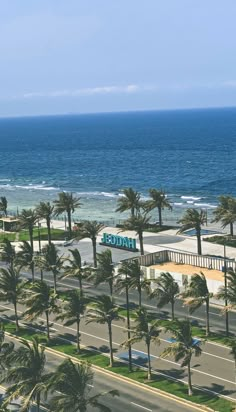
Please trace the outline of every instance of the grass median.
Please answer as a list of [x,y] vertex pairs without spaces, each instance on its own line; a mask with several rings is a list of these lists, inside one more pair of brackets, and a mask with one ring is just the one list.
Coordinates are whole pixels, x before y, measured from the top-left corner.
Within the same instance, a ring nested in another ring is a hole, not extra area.
[[129,372],[128,366],[125,362],[116,361],[111,369],[109,366],[109,358],[105,355],[96,350],[83,348],[78,355],[75,345],[69,342],[64,342],[62,338],[52,338],[48,343],[46,336],[46,334],[41,331],[36,331],[31,327],[21,327],[17,333],[15,330],[15,324],[11,322],[4,320],[5,331],[11,333],[13,336],[31,341],[33,337],[37,336],[46,347],[53,349],[59,352],[77,359],[81,361],[86,361],[91,364],[105,369],[138,382],[174,395],[197,404],[206,406],[218,412],[232,412],[234,408],[233,403],[226,399],[222,398],[201,390],[195,389],[193,396],[189,397],[187,393],[187,386],[180,382],[173,381],[173,379],[169,379],[157,373],[153,373],[151,381],[147,381],[147,372],[136,366],[134,367],[133,372]]

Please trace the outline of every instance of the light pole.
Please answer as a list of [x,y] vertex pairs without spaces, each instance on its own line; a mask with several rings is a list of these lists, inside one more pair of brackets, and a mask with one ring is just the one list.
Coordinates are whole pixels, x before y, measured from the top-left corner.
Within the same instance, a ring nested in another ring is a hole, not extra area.
[[[226,309],[228,305],[227,288],[227,271],[226,254],[226,239],[224,239],[224,279],[225,297],[225,307]],[[226,335],[228,338],[229,332],[229,317],[228,310],[226,310],[225,313],[226,331]]]
[[[38,220],[38,237],[39,251],[40,257],[41,255],[42,250],[41,247],[41,235],[40,230],[41,224]],[[43,280],[43,271],[44,270],[40,269],[41,281]]]
[[129,363],[129,372],[132,372],[132,350],[130,340],[131,336],[130,329],[130,319],[129,302],[129,294],[128,279],[127,272],[126,275],[126,309],[127,323],[128,341],[128,345]]

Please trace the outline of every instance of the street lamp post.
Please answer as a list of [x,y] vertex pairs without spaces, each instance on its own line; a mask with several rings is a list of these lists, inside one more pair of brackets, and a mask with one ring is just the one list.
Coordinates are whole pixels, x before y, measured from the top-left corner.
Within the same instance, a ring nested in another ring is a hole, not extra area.
[[[40,256],[42,251],[41,246],[41,235],[40,230],[41,224],[38,220],[38,236],[39,252]],[[44,270],[40,269],[41,281],[43,281],[43,271]]]
[[[224,279],[225,297],[225,307],[226,309],[228,305],[227,288],[227,271],[226,254],[226,241],[224,238]],[[226,333],[227,338],[229,334],[229,314],[227,309],[225,312],[225,317]]]
[[132,372],[132,352],[130,340],[131,336],[130,329],[130,320],[129,303],[129,294],[128,281],[128,277],[126,273],[126,310],[127,322],[128,340],[128,346],[129,364],[129,372]]

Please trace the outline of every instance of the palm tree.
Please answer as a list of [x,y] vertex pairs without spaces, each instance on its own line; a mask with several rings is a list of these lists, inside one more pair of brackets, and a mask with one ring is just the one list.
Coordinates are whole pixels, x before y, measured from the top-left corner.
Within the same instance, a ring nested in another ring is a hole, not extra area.
[[0,212],[4,212],[2,213],[6,216],[4,217],[7,217],[7,209],[8,203],[6,197],[2,197],[4,196],[0,197]]
[[198,357],[200,356],[202,351],[199,345],[199,342],[194,339],[192,335],[192,331],[191,326],[189,320],[176,320],[170,322],[166,328],[166,332],[170,332],[174,337],[174,341],[165,349],[161,355],[162,359],[173,355],[176,362],[182,359],[181,367],[187,367],[188,375],[188,393],[190,397],[192,393],[191,368],[191,359],[193,354]]
[[182,225],[178,232],[176,233],[182,233],[187,230],[192,228],[196,230],[197,242],[197,246],[198,254],[200,255],[202,254],[201,241],[201,228],[206,222],[206,212],[202,210],[200,212],[196,209],[192,208],[186,210],[184,216],[177,222]]
[[41,395],[46,392],[47,375],[45,372],[45,366],[46,360],[44,352],[46,347],[39,345],[38,337],[34,337],[31,344],[22,338],[20,341],[22,345],[11,354],[12,366],[4,371],[0,382],[8,385],[6,391],[6,398],[3,403],[4,407],[10,404],[12,400],[22,397],[23,401],[19,411],[23,412],[27,412],[32,404],[35,402],[37,406],[37,412],[40,412],[41,399]]
[[92,242],[93,251],[93,255],[94,267],[95,269],[97,266],[97,258],[96,243],[97,237],[100,231],[104,228],[103,224],[96,221],[91,221],[85,220],[87,221],[83,221],[81,228],[80,226],[79,237],[81,239],[86,238],[90,238]]
[[67,321],[63,324],[66,326],[72,326],[75,322],[77,329],[77,352],[80,353],[80,324],[81,316],[83,316],[85,312],[88,301],[83,292],[79,290],[71,290],[67,295],[64,305],[61,309],[61,313],[55,318],[58,320]]
[[[236,306],[236,273],[232,270],[228,270],[228,274],[225,274],[226,278],[226,281],[224,285],[220,287],[216,296],[216,298],[220,300],[224,300],[227,304],[224,308],[225,312],[232,308],[234,309]],[[227,329],[226,335],[228,336],[228,331]]]
[[61,213],[66,213],[67,215],[69,231],[69,236],[71,239],[72,233],[72,228],[71,221],[72,217],[71,216],[74,211],[81,206],[80,199],[79,197],[75,197],[72,192],[70,193],[62,192],[58,194],[59,198],[59,199],[54,201],[55,207],[55,215],[57,216],[63,214]]
[[29,231],[29,237],[32,250],[34,251],[33,236],[33,231],[34,227],[38,220],[38,217],[36,211],[31,209],[23,209],[20,214],[19,216],[19,220],[21,228],[26,229]]
[[140,213],[135,216],[130,217],[130,218],[125,221],[123,226],[123,230],[134,230],[138,236],[139,238],[140,247],[140,251],[141,255],[144,255],[143,235],[143,233],[147,227],[148,224],[150,220],[150,217],[146,215],[147,214],[141,215]]
[[133,217],[139,212],[141,204],[140,203],[140,193],[139,193],[131,188],[126,188],[124,189],[123,190],[123,196],[118,199],[118,206],[116,210],[116,212],[124,212],[128,210],[132,211],[131,212],[131,217]]
[[104,282],[108,283],[110,290],[110,294],[112,298],[113,293],[114,273],[114,265],[112,262],[112,254],[110,250],[111,249],[107,249],[100,253],[97,253],[97,258],[98,264],[96,269],[94,272],[95,286],[99,285],[100,283]]
[[19,267],[25,267],[30,269],[32,273],[32,280],[34,283],[34,269],[35,265],[34,258],[34,253],[31,246],[29,242],[25,241],[21,241],[23,242],[20,245],[20,250],[17,254],[17,264],[21,266]]
[[47,245],[42,249],[42,254],[37,260],[37,264],[42,270],[52,272],[54,281],[54,291],[56,294],[57,290],[57,276],[59,275],[60,271],[62,268],[64,260],[63,256],[59,256],[58,251],[54,243],[51,243]]
[[43,314],[45,314],[46,320],[47,337],[50,341],[50,330],[49,317],[50,313],[54,313],[57,312],[57,306],[56,304],[57,296],[47,283],[43,281],[37,281],[30,285],[29,284],[29,289],[28,294],[26,291],[24,302],[27,308],[27,309],[24,313],[24,318],[27,320],[32,321],[36,319]]
[[19,326],[17,308],[17,304],[21,299],[23,293],[23,289],[25,285],[25,281],[22,280],[20,276],[20,269],[14,266],[8,269],[2,268],[0,270],[0,301],[3,301],[12,303],[14,307],[15,316],[16,330],[17,332],[19,330]]
[[36,209],[37,214],[40,219],[45,219],[46,221],[47,228],[48,232],[48,243],[51,243],[51,222],[54,212],[54,206],[49,203],[51,202],[40,202]]
[[162,210],[165,208],[169,208],[167,209],[172,210],[172,207],[168,200],[167,200],[165,192],[163,190],[151,189],[150,188],[149,192],[151,199],[152,200],[147,201],[145,206],[148,211],[150,211],[157,208],[158,209],[159,223],[160,228],[162,225]]
[[205,276],[202,271],[200,274],[194,274],[191,278],[191,280],[186,290],[182,295],[185,299],[185,303],[189,308],[190,313],[193,313],[197,309],[204,304],[206,305],[206,336],[209,336],[210,332],[209,311],[210,299],[214,294],[210,293],[207,285],[207,281]]
[[127,341],[129,357],[129,372],[132,372],[132,351],[130,339],[131,338],[130,325],[130,317],[129,296],[129,291],[130,285],[129,281],[130,271],[130,262],[126,260],[122,262],[118,269],[118,274],[116,284],[116,290],[119,292],[125,291],[126,297],[126,307],[127,329],[127,337],[128,337]]
[[110,408],[102,404],[99,400],[100,397],[108,394],[112,396],[117,396],[120,394],[115,390],[101,393],[93,396],[89,396],[89,393],[93,384],[93,373],[89,364],[87,363],[79,363],[75,364],[69,359],[65,359],[58,367],[55,372],[51,374],[47,388],[54,395],[50,401],[50,412],[65,412],[69,411],[73,412],[77,411],[84,412],[88,411],[88,407],[97,408],[102,412],[111,412]]
[[0,325],[0,365],[1,369],[3,369],[8,368],[10,364],[12,351],[14,350],[14,343],[12,342],[5,342],[5,330],[4,325],[2,322]]
[[88,310],[86,324],[94,322],[101,324],[107,324],[108,328],[109,339],[110,355],[110,367],[113,367],[113,363],[114,361],[113,357],[112,338],[112,321],[116,320],[123,319],[118,313],[119,308],[115,304],[113,299],[109,296],[105,295],[100,295],[95,301],[92,308]]
[[223,196],[223,195],[219,197],[219,204],[217,208],[213,211],[214,218],[212,222],[217,222],[221,221],[222,223],[222,228],[225,228],[228,224],[230,227],[230,235],[233,236],[233,225],[236,221],[236,199],[230,196]]
[[149,294],[150,298],[157,298],[157,307],[160,308],[170,303],[171,304],[171,308],[172,320],[174,320],[174,309],[175,301],[180,292],[178,283],[174,280],[173,276],[168,272],[162,272],[159,277],[155,280],[153,281],[157,287]]
[[152,341],[156,344],[160,344],[159,335],[161,331],[158,327],[158,320],[151,324],[149,323],[150,319],[149,319],[147,310],[142,307],[136,311],[134,320],[135,322],[135,327],[131,328],[131,332],[134,336],[129,339],[130,342],[126,341],[121,345],[127,345],[129,342],[132,344],[137,342],[144,341],[147,347],[148,363],[148,380],[152,379],[151,378],[151,365],[150,346]]
[[127,277],[128,289],[134,289],[138,291],[139,299],[139,308],[141,308],[142,300],[142,291],[144,290],[149,291],[150,281],[146,279],[144,279],[144,275],[139,263],[138,259],[134,259],[134,260],[123,262],[118,272],[122,274],[123,269],[124,270]]
[[4,238],[0,245],[0,258],[3,262],[4,261],[9,264],[10,267],[14,267],[13,266],[16,256],[15,248],[10,241],[6,238]]
[[72,256],[72,259],[70,258],[66,260],[69,262],[69,265],[65,266],[63,276],[62,274],[61,279],[66,279],[64,278],[70,277],[78,279],[80,291],[82,292],[83,287],[82,283],[84,279],[88,277],[91,273],[91,271],[89,267],[88,266],[84,267],[82,265],[82,261],[80,253],[78,249],[68,249]]

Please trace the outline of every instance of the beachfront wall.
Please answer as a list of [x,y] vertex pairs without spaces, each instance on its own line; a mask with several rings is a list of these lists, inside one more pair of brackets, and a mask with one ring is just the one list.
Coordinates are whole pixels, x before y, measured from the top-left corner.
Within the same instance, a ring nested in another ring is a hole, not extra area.
[[194,254],[177,252],[170,250],[163,250],[163,251],[152,253],[135,258],[139,260],[139,264],[146,267],[154,265],[160,263],[168,262],[172,262],[181,264],[190,265],[198,267],[210,269],[214,269],[219,271],[223,271],[225,263],[227,268],[236,271],[236,263],[234,259],[222,258]]
[[[177,252],[169,250],[165,250],[153,253],[152,253],[134,258],[130,260],[138,259],[145,278],[152,280],[157,279],[163,271],[162,267],[158,268],[151,267],[160,264],[167,262],[173,262],[177,264],[185,265],[189,265],[207,269],[211,269],[220,271],[224,273],[224,267],[226,264],[226,268],[236,271],[236,263],[234,259],[226,259],[208,256],[186,253]],[[180,289],[184,288],[185,281],[193,274],[189,272],[189,275],[180,273],[181,272],[169,271],[175,280],[179,285]],[[218,292],[219,287],[223,285],[223,281],[213,279],[206,277],[209,291],[214,294]],[[154,282],[153,285],[154,288]]]

